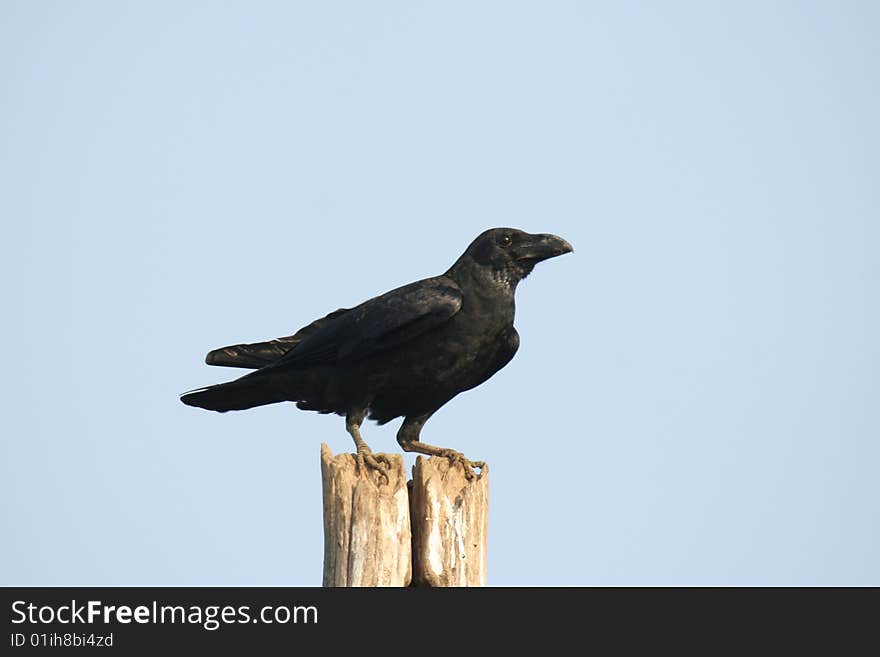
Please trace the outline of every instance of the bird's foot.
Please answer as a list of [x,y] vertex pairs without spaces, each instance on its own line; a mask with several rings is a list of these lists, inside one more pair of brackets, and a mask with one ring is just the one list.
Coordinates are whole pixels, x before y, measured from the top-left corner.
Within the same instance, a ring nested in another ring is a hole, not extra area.
[[[445,448],[441,448],[436,455],[447,458],[450,462],[451,467],[457,463],[461,463],[464,469],[464,473],[467,480],[470,481],[476,477],[481,476],[485,468],[485,462],[479,461],[472,461],[468,459],[461,453],[451,449]],[[473,471],[478,468],[481,472],[478,475]]]
[[[417,440],[409,440],[399,436],[398,441],[403,450],[407,452],[413,452],[430,456],[442,457],[448,459],[450,463],[450,467],[454,467],[455,463],[461,463],[463,467],[466,479],[470,481],[484,473],[486,467],[485,462],[479,461],[472,461],[468,459],[461,453],[448,448],[437,447]],[[474,469],[480,469],[479,475],[475,474]]]
[[358,448],[356,455],[359,471],[368,476],[371,470],[375,472],[379,475],[380,479],[384,479],[384,483],[389,483],[389,478],[386,471],[391,469],[392,465],[386,454],[374,455],[369,447],[364,446]]

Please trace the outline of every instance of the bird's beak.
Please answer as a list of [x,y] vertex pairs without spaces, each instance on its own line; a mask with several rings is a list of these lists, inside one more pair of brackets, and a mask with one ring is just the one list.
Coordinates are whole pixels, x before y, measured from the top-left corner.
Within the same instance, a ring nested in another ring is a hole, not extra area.
[[536,234],[529,237],[528,241],[516,245],[515,250],[515,256],[517,260],[538,262],[574,251],[570,243],[560,237],[550,234]]

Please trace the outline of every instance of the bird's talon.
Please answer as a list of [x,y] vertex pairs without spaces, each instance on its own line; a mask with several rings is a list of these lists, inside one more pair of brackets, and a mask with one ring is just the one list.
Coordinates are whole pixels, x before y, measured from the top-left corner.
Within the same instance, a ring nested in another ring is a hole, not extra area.
[[378,456],[374,456],[369,448],[365,449],[359,449],[356,456],[359,473],[362,473],[368,477],[371,470],[377,473],[379,477],[379,484],[383,479],[385,484],[391,483],[386,470],[391,470],[391,463],[387,456],[383,455]]
[[440,455],[448,459],[450,463],[450,467],[454,467],[455,463],[459,463],[463,466],[465,478],[469,481],[473,480],[477,476],[473,469],[480,468],[480,476],[485,467],[485,463],[481,461],[471,461],[465,457],[462,453],[449,449],[444,449]]

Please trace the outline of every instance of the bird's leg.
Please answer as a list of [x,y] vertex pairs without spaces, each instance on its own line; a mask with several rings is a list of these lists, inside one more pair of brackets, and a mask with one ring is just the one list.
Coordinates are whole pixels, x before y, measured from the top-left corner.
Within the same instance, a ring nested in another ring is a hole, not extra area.
[[419,435],[422,427],[431,414],[411,418],[407,416],[397,435],[398,443],[405,452],[413,452],[431,456],[437,456],[449,459],[451,465],[459,461],[464,467],[464,472],[467,479],[471,480],[475,477],[474,469],[479,468],[482,474],[486,464],[481,461],[472,461],[468,459],[460,452],[447,448],[438,447],[419,441]]
[[360,435],[360,427],[366,415],[366,411],[362,411],[351,412],[346,415],[346,429],[353,439],[355,443],[357,452],[357,460],[360,471],[366,473],[368,467],[376,471],[388,482],[388,477],[383,469],[391,469],[391,464],[386,455],[374,455],[369,447]]

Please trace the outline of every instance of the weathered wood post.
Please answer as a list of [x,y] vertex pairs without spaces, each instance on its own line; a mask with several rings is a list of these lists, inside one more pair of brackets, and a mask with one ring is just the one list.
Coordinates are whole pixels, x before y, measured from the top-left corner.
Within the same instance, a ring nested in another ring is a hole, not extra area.
[[324,521],[324,562],[323,583],[324,587],[397,586],[408,586],[411,580],[411,536],[406,476],[402,455],[388,455],[393,467],[388,472],[388,482],[379,483],[377,476],[371,477],[360,472],[354,454],[341,454],[334,457],[326,444],[321,445]]
[[411,522],[413,538],[413,580],[417,586],[441,586],[446,587],[485,586],[488,530],[488,467],[484,467],[480,475],[469,480],[465,476],[464,466],[459,463],[452,465],[448,459],[442,457],[420,458],[416,460],[410,494]]
[[488,520],[488,469],[484,468],[480,476],[467,480],[462,464],[451,465],[448,459],[439,457],[417,458],[412,479],[407,486],[402,454],[387,455],[392,464],[387,483],[374,474],[360,473],[354,454],[332,455],[326,444],[321,446],[324,520],[324,586],[407,586],[411,582],[418,586],[484,586],[486,582],[486,555]]

